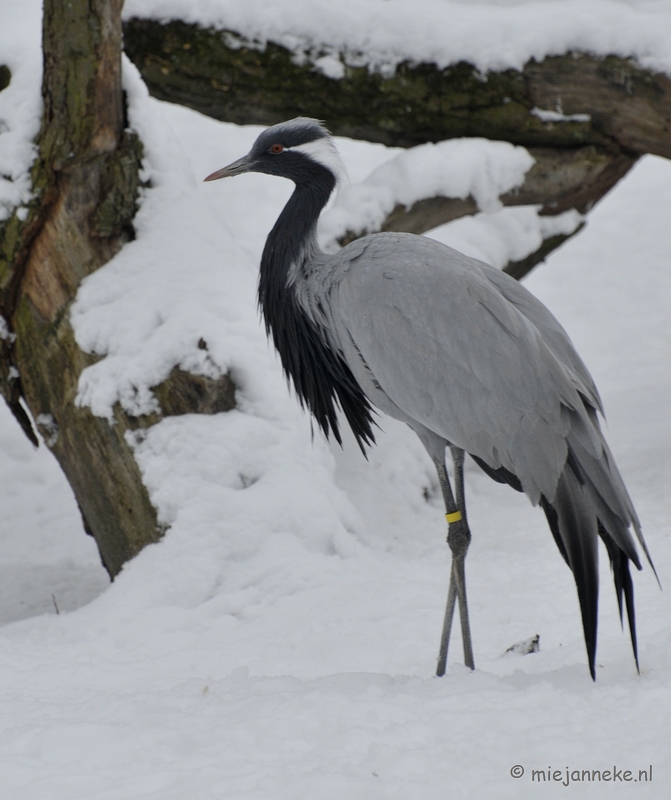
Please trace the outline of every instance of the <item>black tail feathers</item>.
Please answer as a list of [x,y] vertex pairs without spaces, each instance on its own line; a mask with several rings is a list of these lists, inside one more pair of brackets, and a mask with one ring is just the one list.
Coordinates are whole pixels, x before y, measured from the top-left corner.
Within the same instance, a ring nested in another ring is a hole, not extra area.
[[[559,550],[574,574],[581,610],[584,634],[591,677],[595,680],[595,663],[597,638],[598,586],[598,558],[597,543],[599,536],[604,543],[610,559],[620,614],[623,621],[623,597],[626,608],[632,647],[637,671],[639,667],[636,631],[633,583],[629,568],[630,557],[598,518],[588,492],[568,464],[559,481],[557,492],[551,503],[543,496],[540,503],[546,515],[552,533]],[[621,526],[628,535],[626,523],[620,522]],[[621,529],[617,538],[622,539]]]
[[598,521],[596,515],[575,474],[570,468],[566,468],[560,478],[555,496],[551,504],[544,496],[541,500],[541,505],[546,514],[552,532],[559,549],[573,573],[578,594],[589,666],[591,676],[595,680],[595,665],[597,637],[598,591]]
[[640,673],[639,667],[637,643],[633,583],[629,568],[629,558],[615,543],[601,523],[599,523],[599,534],[607,549],[611,564],[617,597],[621,624],[623,624],[623,595],[625,603],[632,647],[637,669]]
[[[612,570],[621,621],[626,608],[632,647],[637,670],[639,666],[636,631],[633,583],[630,572],[630,561],[640,570],[641,565],[630,529],[630,522],[635,529],[637,537],[654,571],[631,501],[604,442],[604,453],[601,460],[581,451],[582,458],[575,455],[570,445],[566,463],[552,501],[541,495],[540,502],[559,551],[573,573],[579,600],[590,673],[594,680],[597,639],[598,587],[598,538],[602,539],[608,553]],[[493,468],[477,456],[472,456],[478,465],[495,481],[507,484],[518,491],[524,491],[518,477],[503,467]],[[586,469],[583,461],[592,469]]]

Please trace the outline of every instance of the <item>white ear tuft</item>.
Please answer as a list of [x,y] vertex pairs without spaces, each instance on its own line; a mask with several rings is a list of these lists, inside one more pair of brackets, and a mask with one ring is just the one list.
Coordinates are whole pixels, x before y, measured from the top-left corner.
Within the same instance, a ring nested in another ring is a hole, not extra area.
[[336,182],[336,188],[338,188],[344,183],[348,183],[348,178],[346,169],[332,139],[325,136],[304,144],[298,145],[290,148],[291,150],[301,152],[307,156],[312,160],[328,169],[334,175]]

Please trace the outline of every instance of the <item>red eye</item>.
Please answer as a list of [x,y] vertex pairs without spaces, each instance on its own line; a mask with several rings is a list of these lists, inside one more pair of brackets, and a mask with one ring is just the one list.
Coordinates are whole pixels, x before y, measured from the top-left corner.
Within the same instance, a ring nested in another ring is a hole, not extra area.
[[283,145],[279,144],[275,144],[270,147],[270,152],[274,154],[277,154],[281,153],[284,149]]

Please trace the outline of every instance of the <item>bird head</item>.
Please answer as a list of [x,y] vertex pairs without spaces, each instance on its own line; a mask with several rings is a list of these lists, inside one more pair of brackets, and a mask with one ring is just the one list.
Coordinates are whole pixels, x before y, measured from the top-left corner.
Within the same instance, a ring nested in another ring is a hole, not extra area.
[[258,172],[287,178],[294,181],[298,186],[312,183],[320,177],[324,177],[324,170],[329,172],[335,184],[339,183],[345,175],[345,170],[330,133],[318,120],[302,117],[275,125],[263,131],[258,137],[248,154],[206,177],[206,182],[250,172]]

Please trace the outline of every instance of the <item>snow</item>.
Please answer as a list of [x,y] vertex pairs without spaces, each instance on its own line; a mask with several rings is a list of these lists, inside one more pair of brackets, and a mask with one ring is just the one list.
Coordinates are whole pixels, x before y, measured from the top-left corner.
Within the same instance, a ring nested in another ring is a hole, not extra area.
[[110,584],[103,571],[93,540],[85,536],[74,496],[66,480],[45,446],[35,451],[3,402],[0,412],[0,485],[2,489],[2,517],[0,523],[0,621],[2,625],[39,614],[56,614],[56,606],[61,613],[71,611],[89,602]]
[[450,140],[434,144],[430,143],[405,150],[388,148],[389,158],[362,180],[343,185],[320,220],[319,237],[322,245],[328,252],[338,248],[337,241],[348,233],[360,234],[378,231],[386,218],[399,204],[408,208],[421,199],[441,196],[462,199],[472,196],[483,213],[459,219],[434,231],[430,235],[459,250],[470,253],[498,267],[504,267],[508,262],[521,260],[538,249],[546,238],[559,234],[572,234],[585,219],[574,209],[552,217],[538,215],[542,206],[502,208],[499,197],[521,185],[534,160],[526,149],[506,142],[472,138]]
[[[134,68],[124,64],[131,122],[145,142],[147,189],[136,222],[138,238],[82,285],[71,315],[80,344],[104,357],[82,375],[79,400],[104,417],[117,400],[134,413],[152,408],[151,388],[176,364],[212,377],[229,370],[238,388],[236,410],[219,415],[170,417],[133,440],[136,456],[161,520],[171,526],[161,543],[146,548],[110,585],[82,525],[73,496],[46,446],[34,451],[5,407],[0,408],[0,623],[0,787],[9,800],[162,800],[350,798],[366,800],[546,797],[552,790],[535,786],[531,770],[633,770],[654,768],[653,778],[631,790],[601,780],[580,796],[660,798],[668,781],[671,660],[668,591],[660,592],[649,567],[636,576],[641,676],[636,674],[626,634],[622,633],[604,557],[596,685],[589,678],[573,581],[537,508],[468,464],[467,489],[474,538],[467,568],[477,671],[464,669],[457,638],[445,679],[433,678],[449,569],[439,492],[431,465],[412,431],[381,417],[377,445],[364,460],[349,434],[343,450],[325,443],[289,392],[258,319],[254,289],[263,241],[292,189],[288,183],[259,174],[203,185],[204,176],[247,152],[260,128],[226,125],[149,98]],[[526,284],[558,315],[595,377],[608,414],[607,435],[636,505],[663,586],[669,586],[671,433],[669,356],[671,163],[647,156],[590,215],[587,227],[532,274]],[[540,229],[535,209],[506,209],[445,225],[432,235],[499,263],[555,229]],[[13,74],[25,69],[25,86],[39,97],[39,61],[21,35],[37,22],[36,4],[24,3],[12,19]],[[396,157],[400,151],[339,138],[338,145],[355,186]],[[36,130],[15,97],[7,114],[9,130]],[[540,652],[524,656],[505,651],[539,633]],[[569,231],[580,221],[571,215],[542,223]],[[609,3],[633,14],[653,14],[653,7]],[[514,765],[525,767],[521,779],[510,776]]]
[[31,186],[28,171],[37,153],[32,142],[40,129],[41,99],[39,88],[42,67],[40,47],[41,39],[41,11],[40,4],[23,0],[3,0],[3,22],[0,26],[0,64],[8,67],[11,72],[10,84],[0,94],[0,224],[9,217],[14,208],[28,202],[31,197]]
[[567,122],[571,121],[576,122],[589,122],[591,119],[591,115],[587,114],[579,114],[565,115],[561,110],[560,104],[557,111],[541,109],[534,107],[530,113],[545,122]]
[[351,0],[205,0],[125,0],[124,17],[148,17],[165,21],[176,19],[232,31],[262,48],[268,39],[291,49],[299,63],[307,56],[323,60],[317,68],[335,80],[344,74],[334,61],[353,66],[365,64],[384,73],[390,73],[403,60],[435,62],[440,68],[465,59],[482,71],[521,67],[532,58],[539,59],[573,50],[601,55],[635,56],[644,67],[671,73],[671,53],[668,44],[671,33],[671,5],[665,0],[492,0]]
[[520,261],[541,247],[543,240],[559,234],[571,235],[586,219],[573,209],[553,217],[539,216],[540,206],[527,206],[502,209],[494,213],[463,217],[425,234],[457,249],[467,253],[499,268],[504,268],[510,261]]
[[505,142],[474,138],[470,139],[454,139],[433,144],[429,143],[405,150],[373,171],[364,181],[344,187],[320,224],[324,241],[335,240],[349,231],[357,233],[380,230],[382,223],[398,204],[409,207],[421,199],[440,196],[465,199],[471,195],[480,209],[491,212],[501,208],[500,196],[521,185],[534,160],[525,148]]
[[325,55],[315,60],[314,65],[318,69],[326,76],[334,80],[340,79],[344,76],[346,71],[343,63],[332,55]]

